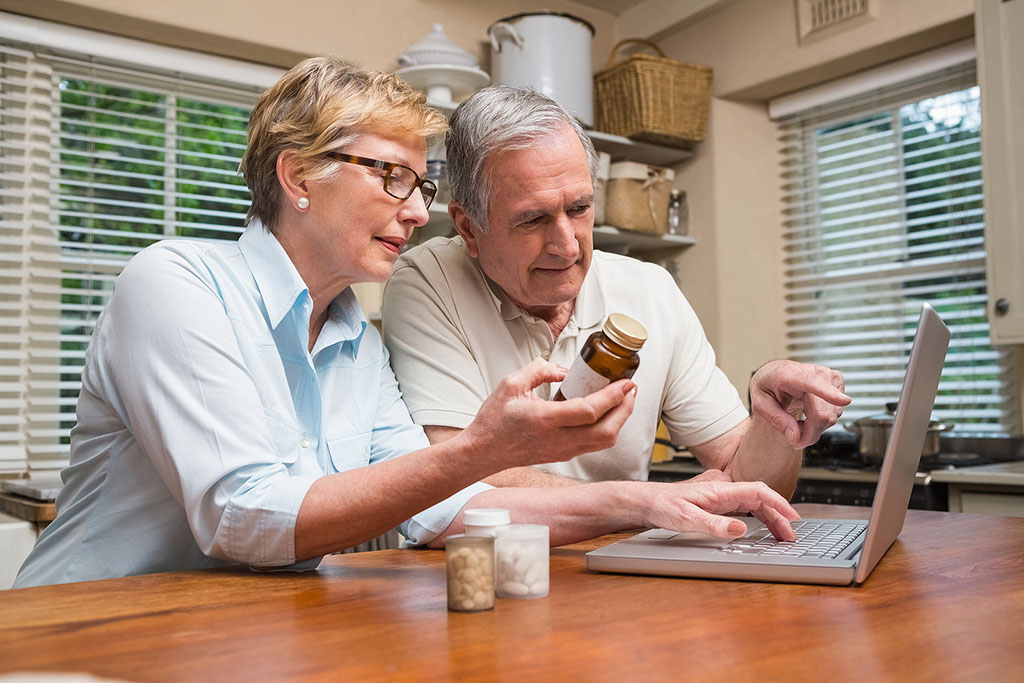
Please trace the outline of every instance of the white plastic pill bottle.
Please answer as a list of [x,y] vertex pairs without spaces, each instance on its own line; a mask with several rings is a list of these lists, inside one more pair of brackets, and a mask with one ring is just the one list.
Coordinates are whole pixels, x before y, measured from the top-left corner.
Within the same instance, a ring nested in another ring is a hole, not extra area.
[[495,537],[497,528],[507,526],[511,523],[510,511],[506,509],[494,508],[478,508],[464,511],[463,518],[466,535]]
[[494,539],[488,536],[470,536],[462,534],[447,537],[445,546],[447,585],[447,602],[449,610],[467,612],[489,610],[494,607],[495,595],[494,570],[495,564]]
[[514,524],[498,528],[495,540],[495,551],[497,566],[496,593],[499,598],[534,598],[549,595],[549,529],[546,525]]

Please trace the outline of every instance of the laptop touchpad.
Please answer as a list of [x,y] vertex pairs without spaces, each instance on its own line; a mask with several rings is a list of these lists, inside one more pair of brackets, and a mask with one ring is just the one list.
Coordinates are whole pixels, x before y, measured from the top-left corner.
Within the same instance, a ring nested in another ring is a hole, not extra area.
[[675,532],[667,530],[654,530],[644,534],[645,540],[657,542],[658,545],[668,543],[671,545],[681,544],[691,547],[718,547],[730,541],[729,540],[698,532]]

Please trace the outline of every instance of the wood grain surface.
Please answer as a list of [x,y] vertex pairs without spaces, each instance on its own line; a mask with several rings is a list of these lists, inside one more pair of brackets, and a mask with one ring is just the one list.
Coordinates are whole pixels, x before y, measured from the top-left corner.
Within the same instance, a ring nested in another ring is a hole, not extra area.
[[4,492],[0,492],[0,511],[24,520],[35,522],[52,522],[56,516],[55,505],[53,501],[38,501],[16,494]]
[[[901,536],[862,587],[827,587],[597,574],[585,570],[584,553],[622,536],[616,535],[551,550],[551,595],[533,600],[498,600],[493,612],[455,613],[446,610],[443,550],[398,550],[331,556],[314,573],[256,573],[243,569],[179,572],[0,592],[0,671],[74,671],[133,681],[593,680],[1024,681],[1024,519],[911,510]],[[803,516],[863,518],[867,509],[800,504]]]

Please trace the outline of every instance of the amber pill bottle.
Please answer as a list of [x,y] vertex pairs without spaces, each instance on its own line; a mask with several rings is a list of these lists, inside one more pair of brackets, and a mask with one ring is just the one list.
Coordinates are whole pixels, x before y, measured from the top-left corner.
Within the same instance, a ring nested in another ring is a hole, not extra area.
[[631,378],[638,368],[640,361],[638,352],[647,339],[647,331],[640,323],[623,314],[613,313],[608,316],[601,330],[593,333],[587,340],[554,397],[556,401],[589,395],[616,380]]

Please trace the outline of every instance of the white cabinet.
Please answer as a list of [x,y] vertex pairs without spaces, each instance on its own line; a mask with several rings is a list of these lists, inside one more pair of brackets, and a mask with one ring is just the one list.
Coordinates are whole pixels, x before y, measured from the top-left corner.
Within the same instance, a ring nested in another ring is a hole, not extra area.
[[1024,517],[1024,461],[1010,461],[987,465],[957,468],[950,470],[939,470],[931,472],[932,482],[948,484],[949,511],[979,514],[991,514]]
[[1024,74],[1024,0],[978,0],[975,13],[979,79],[982,108],[982,141],[989,315],[993,342],[999,344],[1024,343]]
[[22,563],[34,546],[38,533],[36,525],[31,522],[0,513],[0,548],[4,549],[0,556],[0,590],[5,590],[10,588]]
[[960,512],[964,513],[1024,517],[1024,495],[1008,489],[1004,491],[996,490],[973,490],[969,487],[951,485],[949,491],[949,507],[951,512]]

